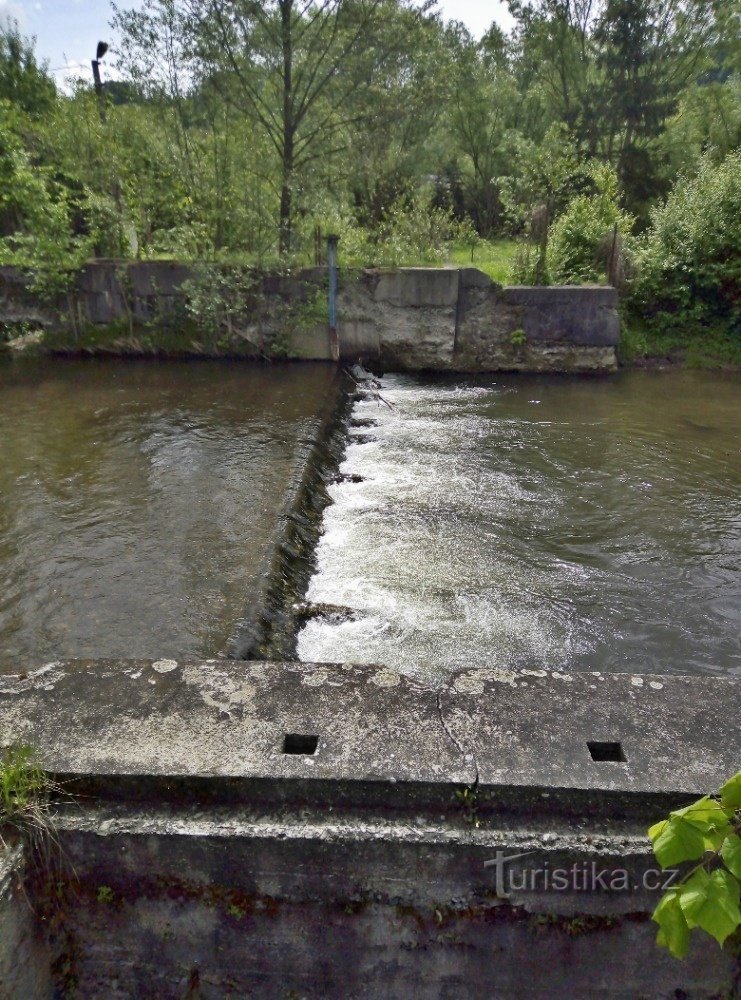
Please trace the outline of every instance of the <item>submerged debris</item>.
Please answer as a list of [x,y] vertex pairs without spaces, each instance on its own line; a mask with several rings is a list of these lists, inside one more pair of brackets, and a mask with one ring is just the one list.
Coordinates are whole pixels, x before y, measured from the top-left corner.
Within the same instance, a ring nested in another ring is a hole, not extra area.
[[358,620],[358,611],[348,606],[326,603],[296,602],[292,609],[296,618],[301,622],[319,618],[334,623]]

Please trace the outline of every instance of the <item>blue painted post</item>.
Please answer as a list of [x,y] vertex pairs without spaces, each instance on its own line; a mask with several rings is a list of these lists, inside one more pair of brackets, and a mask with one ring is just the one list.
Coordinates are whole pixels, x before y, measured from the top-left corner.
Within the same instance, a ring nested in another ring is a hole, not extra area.
[[337,262],[337,247],[339,239],[338,235],[327,235],[327,242],[328,250],[327,254],[329,278],[329,297],[328,301],[329,319],[329,344],[332,359],[337,362],[340,358],[339,339],[337,328],[337,293],[338,285]]

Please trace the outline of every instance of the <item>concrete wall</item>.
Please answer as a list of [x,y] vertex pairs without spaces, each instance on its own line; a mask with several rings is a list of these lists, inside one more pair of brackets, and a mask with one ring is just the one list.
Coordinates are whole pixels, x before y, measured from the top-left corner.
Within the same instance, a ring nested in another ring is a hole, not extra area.
[[50,955],[33,901],[24,887],[25,869],[24,851],[20,846],[4,847],[0,841],[0,1000],[51,1000],[53,993]]
[[[717,786],[737,767],[741,686],[736,679],[464,669],[435,688],[377,666],[221,661],[150,661],[57,662],[25,675],[0,678],[0,732],[38,744],[46,765],[77,798],[59,811],[57,826],[67,864],[66,897],[47,899],[42,915],[62,928],[67,942],[66,974],[80,997],[405,997],[710,997],[731,996],[738,981],[737,958],[700,938],[683,964],[656,948],[649,915],[658,897],[643,879],[654,866],[645,828],[669,809]],[[585,891],[578,878],[563,891],[521,881],[528,871],[573,867],[622,876],[618,886]],[[594,761],[587,743],[619,741],[625,761]],[[286,753],[286,735],[316,736],[315,753]],[[499,852],[512,856],[503,887],[489,865]]]
[[[598,372],[615,370],[619,328],[616,291],[609,287],[500,287],[477,269],[404,268],[393,270],[344,271],[341,277],[338,310],[341,352],[344,359],[374,361],[387,368],[473,372],[496,370]],[[47,345],[52,349],[144,353],[256,356],[277,355],[299,359],[332,360],[324,311],[326,272],[318,267],[282,274],[252,272],[221,330],[196,330],[187,315],[183,285],[194,276],[186,265],[165,261],[137,262],[95,261],[79,273],[75,295],[46,313],[26,295],[21,277],[7,269],[0,269],[0,318],[9,328],[22,322],[48,328]]]

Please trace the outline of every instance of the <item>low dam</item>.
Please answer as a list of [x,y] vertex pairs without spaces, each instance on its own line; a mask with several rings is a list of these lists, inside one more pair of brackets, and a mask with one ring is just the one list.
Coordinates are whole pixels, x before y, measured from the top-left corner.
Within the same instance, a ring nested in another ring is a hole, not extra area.
[[738,393],[733,378],[705,373],[623,373],[593,380],[542,374],[384,374],[377,388],[361,390],[331,365],[42,358],[0,364],[0,427],[3,431],[0,641],[0,747],[31,745],[56,783],[53,836],[40,856],[6,830],[0,856],[0,999],[67,997],[168,998],[277,997],[732,997],[739,986],[738,955],[698,936],[683,963],[657,947],[651,915],[663,882],[645,831],[670,810],[716,788],[739,768],[740,746]]

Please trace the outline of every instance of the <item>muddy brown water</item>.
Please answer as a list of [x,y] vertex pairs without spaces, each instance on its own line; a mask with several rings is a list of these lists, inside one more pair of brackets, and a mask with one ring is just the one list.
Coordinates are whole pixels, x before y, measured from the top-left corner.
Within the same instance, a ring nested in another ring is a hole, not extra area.
[[703,373],[631,371],[606,379],[501,376],[452,380],[392,375],[384,378],[382,392],[393,410],[368,399],[356,404],[351,439],[325,522],[309,599],[356,609],[354,620],[311,619],[300,633],[298,647],[302,660],[377,662],[432,680],[457,666],[644,672],[741,673],[741,383],[737,377]]
[[15,672],[59,657],[200,657],[220,654],[244,611],[246,596],[269,545],[280,503],[295,467],[299,444],[326,403],[333,375],[329,365],[292,365],[263,367],[214,362],[49,361],[0,362],[0,672]]

